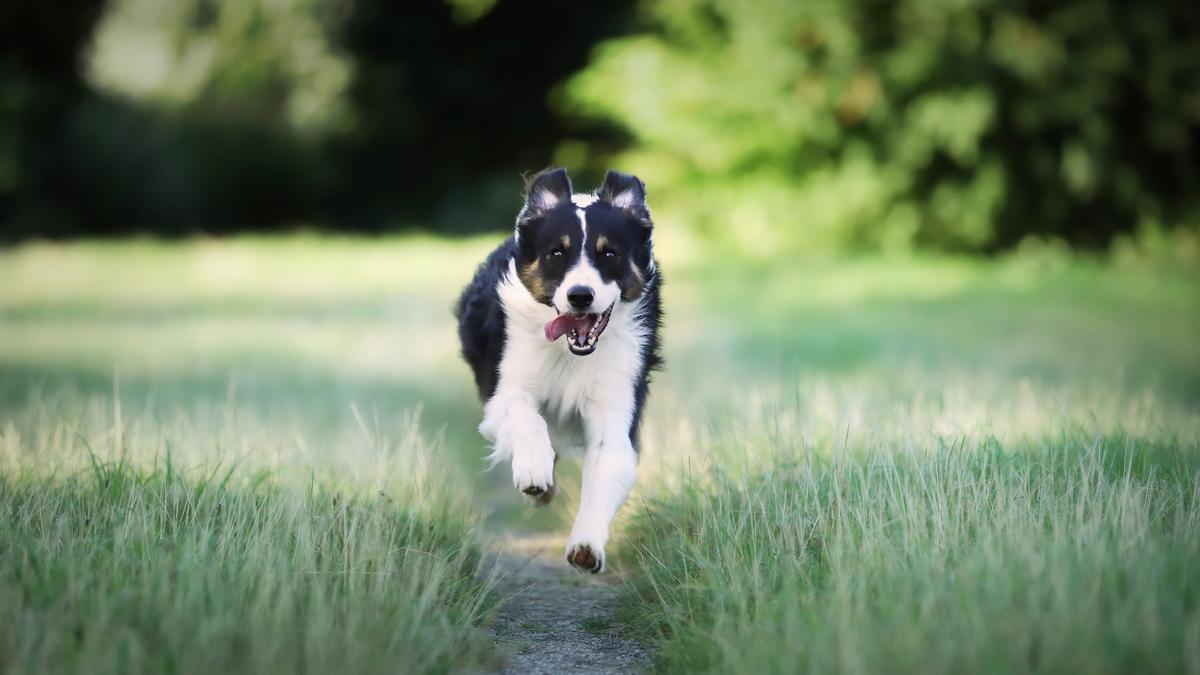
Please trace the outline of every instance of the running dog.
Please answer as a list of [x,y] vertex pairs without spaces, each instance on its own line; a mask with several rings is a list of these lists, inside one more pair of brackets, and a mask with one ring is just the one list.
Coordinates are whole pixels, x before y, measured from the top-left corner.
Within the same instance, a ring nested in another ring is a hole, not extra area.
[[456,310],[463,356],[471,367],[485,412],[479,431],[492,444],[491,465],[510,459],[515,487],[537,504],[549,503],[556,491],[554,467],[560,453],[583,454],[583,476],[580,502],[564,554],[569,565],[594,573],[603,571],[610,524],[634,485],[638,461],[638,429],[647,396],[650,373],[661,363],[659,348],[661,275],[653,253],[653,227],[643,182],[634,176],[610,170],[595,193],[574,193],[566,170],[555,167],[527,180],[525,202],[517,217],[514,234],[489,255],[461,295]]

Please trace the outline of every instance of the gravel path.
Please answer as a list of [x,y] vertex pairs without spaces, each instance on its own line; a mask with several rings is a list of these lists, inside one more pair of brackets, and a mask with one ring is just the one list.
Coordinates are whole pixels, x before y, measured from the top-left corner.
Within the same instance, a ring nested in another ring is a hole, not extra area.
[[644,671],[649,667],[651,654],[647,646],[623,636],[614,615],[617,604],[616,581],[610,572],[595,576],[578,573],[567,565],[562,556],[564,541],[545,537],[515,537],[498,542],[495,547],[498,569],[502,576],[499,592],[508,599],[501,607],[493,632],[498,648],[510,655],[497,672],[506,674],[613,673],[631,673]]

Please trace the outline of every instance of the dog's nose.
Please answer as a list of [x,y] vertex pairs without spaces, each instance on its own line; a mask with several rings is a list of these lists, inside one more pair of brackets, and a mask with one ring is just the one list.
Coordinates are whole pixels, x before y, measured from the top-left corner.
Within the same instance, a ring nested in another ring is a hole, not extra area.
[[577,310],[584,310],[591,306],[594,298],[594,294],[591,288],[584,286],[572,286],[567,293],[567,298],[570,305]]

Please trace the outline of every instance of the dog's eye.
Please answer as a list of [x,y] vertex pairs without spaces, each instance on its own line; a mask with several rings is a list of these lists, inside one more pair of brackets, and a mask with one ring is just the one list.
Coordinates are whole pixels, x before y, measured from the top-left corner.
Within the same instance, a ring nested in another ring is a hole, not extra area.
[[603,254],[606,259],[615,259],[619,257],[617,253],[611,250],[606,250]]
[[552,257],[562,257],[564,253],[562,249],[556,249],[552,251],[548,254]]

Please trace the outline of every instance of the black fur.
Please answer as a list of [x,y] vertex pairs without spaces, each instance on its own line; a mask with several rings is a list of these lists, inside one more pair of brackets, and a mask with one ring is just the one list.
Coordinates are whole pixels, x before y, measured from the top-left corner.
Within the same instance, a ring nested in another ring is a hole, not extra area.
[[664,362],[660,352],[660,335],[663,319],[660,291],[663,281],[657,266],[653,278],[653,283],[648,285],[647,311],[644,319],[653,327],[642,352],[643,364],[635,385],[635,403],[634,412],[629,431],[630,440],[635,450],[640,452],[639,439],[638,435],[642,413],[648,396],[650,382],[652,373],[660,369]]
[[511,237],[491,253],[477,269],[475,276],[462,293],[455,308],[455,315],[459,322],[458,331],[464,358],[472,368],[480,400],[486,401],[494,394],[498,380],[498,369],[506,340],[504,314],[496,289],[509,267],[509,262],[514,256],[517,248],[515,240]]

